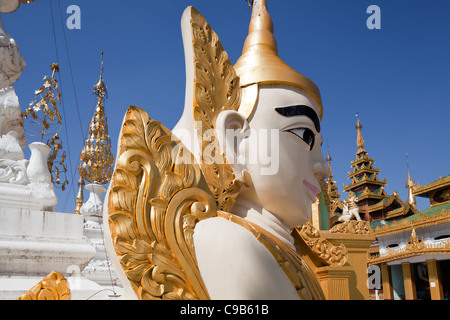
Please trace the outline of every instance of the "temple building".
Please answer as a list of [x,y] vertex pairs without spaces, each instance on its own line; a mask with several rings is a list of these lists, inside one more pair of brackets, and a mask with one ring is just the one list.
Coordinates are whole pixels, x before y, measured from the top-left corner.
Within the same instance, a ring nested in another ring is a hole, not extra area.
[[[386,179],[378,180],[379,169],[374,167],[374,161],[364,148],[364,141],[361,130],[362,124],[358,118],[356,125],[357,133],[357,147],[356,160],[351,162],[354,171],[348,174],[351,182],[349,186],[344,185],[344,191],[350,192],[346,200],[338,200],[336,182],[332,178],[330,161],[332,157],[328,156],[330,175],[327,184],[327,191],[325,197],[329,204],[329,222],[331,230],[340,228],[343,214],[348,201],[352,194],[358,199],[357,203],[361,220],[370,221],[370,234],[376,238],[369,250],[367,263],[369,270],[373,271],[373,282],[370,288],[370,299],[402,300],[429,299],[435,300],[450,299],[450,174],[423,186],[414,183],[408,166],[406,186],[408,190],[408,197],[404,203],[395,191],[390,197],[384,189]],[[417,209],[416,196],[430,199],[430,207],[421,211]],[[323,200],[322,209],[325,205]]]
[[415,185],[411,188],[411,196],[426,197],[430,199],[430,207],[426,209],[399,221],[391,222],[387,221],[383,226],[378,226],[373,230],[378,240],[378,245],[372,248],[369,258],[369,265],[378,265],[381,269],[383,294],[385,299],[430,299],[435,300],[450,299],[450,175],[449,175],[423,186]]
[[[357,120],[356,128],[357,132],[357,146],[356,159],[350,163],[354,171],[348,173],[348,177],[351,181],[350,185],[344,185],[344,191],[349,192],[349,197],[353,194],[358,199],[357,203],[359,210],[360,218],[371,223],[371,227],[373,228],[387,221],[393,221],[404,218],[417,213],[416,207],[408,202],[404,203],[399,197],[397,191],[390,195],[387,194],[384,188],[386,185],[386,177],[382,180],[378,179],[379,169],[374,167],[374,158],[370,158],[367,151],[364,149],[365,145],[362,133],[362,125],[358,117]],[[340,204],[336,204],[331,211],[333,223],[341,213],[347,198]],[[334,193],[329,196],[335,198]]]

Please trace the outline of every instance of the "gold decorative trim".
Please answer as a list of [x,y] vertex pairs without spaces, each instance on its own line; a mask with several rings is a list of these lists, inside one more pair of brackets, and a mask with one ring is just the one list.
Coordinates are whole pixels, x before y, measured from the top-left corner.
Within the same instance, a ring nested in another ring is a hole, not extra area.
[[385,179],[381,181],[377,179],[364,178],[358,181],[355,176],[354,178],[353,176],[352,184],[350,185],[345,185],[344,183],[344,191],[348,191],[359,186],[363,185],[367,183],[375,184],[377,185],[384,186],[388,183],[386,183],[386,177]]
[[413,194],[417,196],[417,195],[421,195],[428,192],[438,189],[450,186],[450,175],[443,177],[441,177],[437,180],[421,187],[419,183],[413,187]]
[[320,285],[315,275],[307,264],[294,250],[262,228],[244,219],[226,212],[218,212],[218,216],[240,225],[252,233],[269,251],[274,257],[289,279],[295,288],[299,297],[303,300],[324,300],[325,298]]
[[424,216],[423,214],[419,214],[419,217],[414,221],[404,219],[400,221],[396,221],[390,226],[386,224],[381,227],[377,226],[374,230],[374,234],[377,236],[383,236],[411,230],[413,229],[417,229],[447,222],[450,222],[450,210],[443,209],[440,213],[432,216]]
[[170,132],[157,121],[150,119],[145,111],[136,107],[130,107],[126,114],[120,136],[118,155],[108,197],[108,222],[115,250],[121,265],[131,285],[139,299],[210,299],[197,266],[193,241],[193,231],[197,222],[216,215],[216,205],[201,172],[192,155]]
[[367,221],[365,221],[350,220],[338,224],[332,227],[330,230],[331,233],[337,233],[358,234],[370,234],[372,229],[370,227],[370,223]]
[[320,232],[316,229],[309,223],[304,223],[300,228],[296,228],[298,232],[302,239],[305,243],[311,250],[315,256],[324,264],[330,266],[342,266],[347,262],[348,258],[348,252],[345,246],[341,243],[339,246],[335,246],[329,241],[320,235]]
[[[366,162],[369,162],[371,167],[374,162],[374,158],[371,158],[367,155],[369,154],[364,154],[363,156],[357,157],[357,159],[353,161],[351,161],[351,166],[354,167],[355,167],[355,165]],[[374,169],[379,171],[379,168]]]
[[348,177],[349,179],[354,177],[356,175],[360,174],[361,172],[362,171],[366,173],[377,175],[379,174],[379,169],[373,169],[371,163],[370,165],[366,167],[364,164],[358,169],[355,167],[354,171],[352,173],[348,172]]
[[386,253],[382,254],[373,254],[368,256],[368,263],[371,265],[378,264],[400,259],[407,258],[412,256],[428,254],[450,254],[450,240],[437,242],[428,243],[424,242],[423,238],[419,241],[414,228],[411,233],[410,242],[406,242],[404,247],[396,248],[387,248]]
[[27,293],[22,294],[17,300],[71,300],[71,294],[68,282],[60,272],[53,271],[41,281],[30,289]]
[[[216,119],[220,112],[227,110],[237,111],[241,102],[241,90],[239,84],[239,79],[217,35],[199,12],[192,7],[191,22],[195,72],[194,70],[194,99],[193,112],[195,124],[199,134],[198,138],[201,143],[201,168],[210,189],[215,199],[219,210],[230,211],[234,204],[240,189],[239,183],[235,176],[231,167],[227,162],[216,138],[215,129]],[[200,122],[202,127],[197,127]]]

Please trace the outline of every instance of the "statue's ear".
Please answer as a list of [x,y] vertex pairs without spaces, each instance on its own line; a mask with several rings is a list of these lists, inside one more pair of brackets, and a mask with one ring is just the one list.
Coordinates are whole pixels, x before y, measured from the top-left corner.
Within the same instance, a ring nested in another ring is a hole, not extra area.
[[242,181],[241,175],[245,162],[244,155],[241,154],[240,150],[241,150],[240,146],[249,135],[249,123],[246,117],[237,111],[224,111],[219,114],[216,121],[216,135],[220,148],[224,154],[228,163],[232,166],[234,173],[238,179]]

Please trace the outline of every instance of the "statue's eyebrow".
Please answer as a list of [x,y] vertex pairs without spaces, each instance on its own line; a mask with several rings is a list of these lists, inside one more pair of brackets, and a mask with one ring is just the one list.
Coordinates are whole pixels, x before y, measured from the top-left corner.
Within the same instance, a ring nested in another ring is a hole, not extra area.
[[286,117],[299,116],[301,115],[306,116],[311,119],[318,133],[319,132],[320,134],[320,121],[316,113],[311,107],[304,105],[292,105],[294,106],[279,107],[274,109],[278,112],[278,113]]

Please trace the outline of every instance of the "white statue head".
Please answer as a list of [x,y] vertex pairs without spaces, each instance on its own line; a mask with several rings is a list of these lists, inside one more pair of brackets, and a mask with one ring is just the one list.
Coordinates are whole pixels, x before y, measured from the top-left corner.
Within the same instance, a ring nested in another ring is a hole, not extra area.
[[[320,131],[320,121],[322,117],[322,106],[319,90],[313,82],[290,67],[279,58],[271,19],[267,11],[266,1],[255,0],[253,6],[252,19],[242,55],[234,67],[239,78],[242,94],[241,105],[237,111],[231,110],[223,111],[218,115],[215,125],[216,134],[221,148],[236,177],[242,183],[237,201],[242,200],[254,204],[255,208],[264,208],[277,217],[286,227],[293,228],[309,220],[311,215],[311,204],[316,201],[316,196],[321,191],[319,180],[328,177],[329,172],[321,151],[322,137]],[[182,19],[183,39],[185,45],[187,80],[185,110],[181,119],[173,131],[194,155],[198,155],[198,145],[192,142],[195,138],[192,111],[193,82],[192,49],[192,41],[189,29],[189,15],[185,14]]]
[[226,131],[232,129],[242,131],[240,138],[236,139],[234,148],[227,147],[223,148],[236,176],[246,185],[240,191],[238,200],[245,199],[272,213],[288,227],[293,228],[309,220],[311,215],[311,204],[316,201],[316,196],[321,191],[319,180],[328,176],[328,169],[321,152],[322,137],[320,133],[320,122],[317,108],[313,100],[301,89],[284,85],[266,85],[259,88],[256,110],[250,118],[246,119],[241,113],[234,111],[222,112],[217,119],[216,128],[217,134],[220,138],[225,135],[225,139],[218,139],[223,144],[232,144],[233,135],[226,135]]

